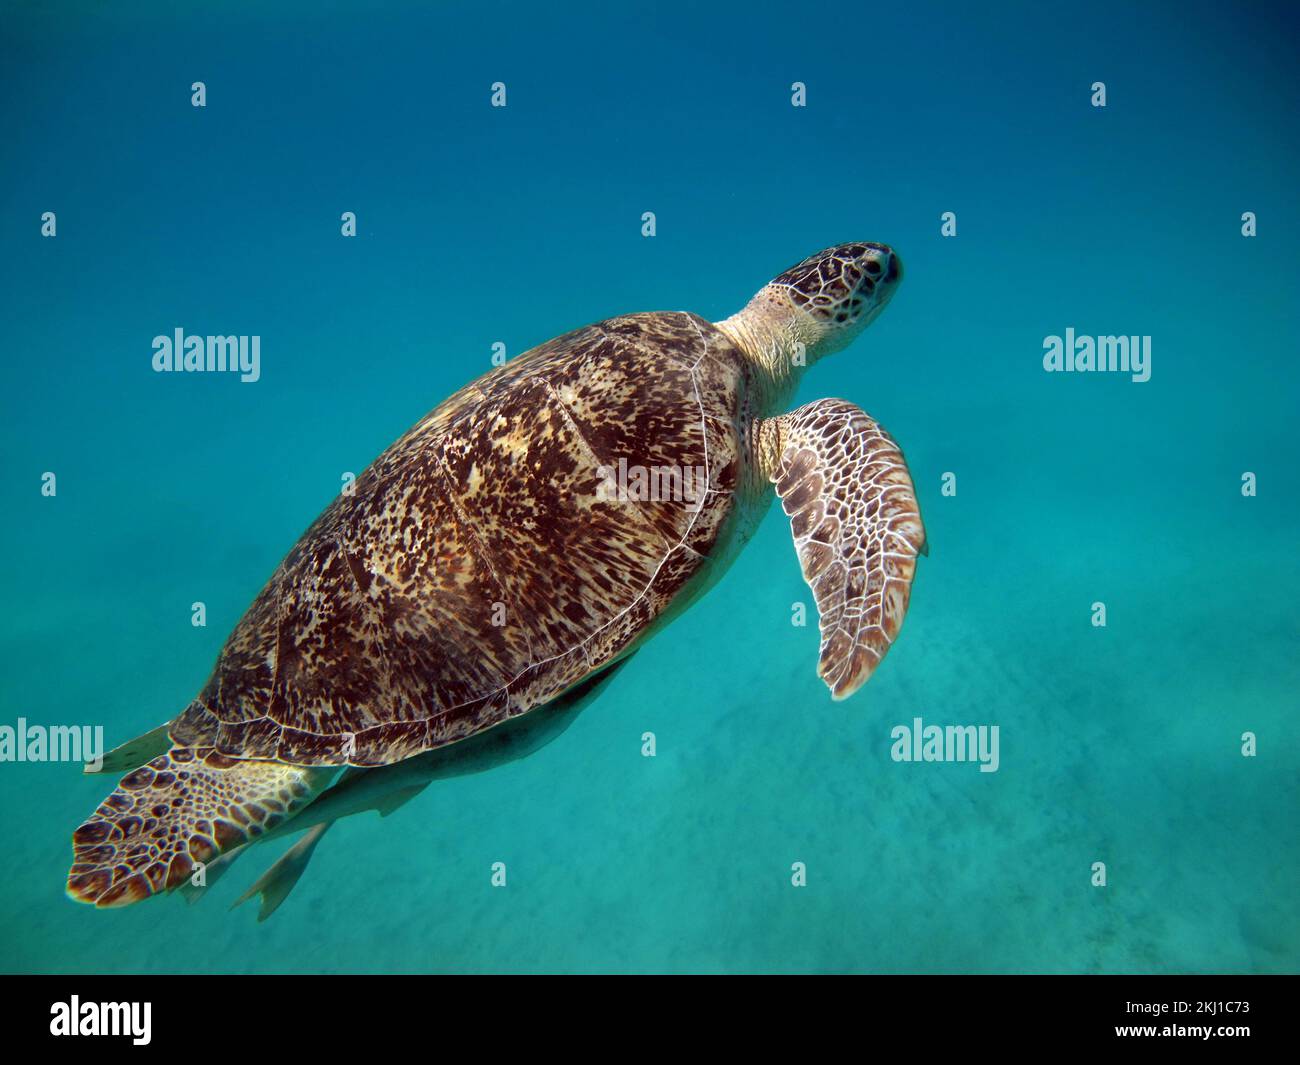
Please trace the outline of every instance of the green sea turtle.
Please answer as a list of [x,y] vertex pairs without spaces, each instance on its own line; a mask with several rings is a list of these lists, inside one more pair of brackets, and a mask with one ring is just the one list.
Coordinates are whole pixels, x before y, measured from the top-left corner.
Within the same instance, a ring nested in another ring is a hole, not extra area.
[[477,771],[530,752],[562,731],[618,664],[716,581],[763,517],[775,490],[790,521],[797,554],[819,611],[821,641],[818,671],[836,699],[847,697],[866,681],[899,633],[925,535],[905,459],[884,428],[849,402],[827,398],[784,413],[804,368],[847,345],[886,306],[902,277],[898,255],[881,243],[849,243],[814,254],[764,286],[739,313],[714,325],[692,313],[639,313],[603,320],[539,346],[467,385],[409,430],[328,507],[292,549],[230,635],[203,690],[173,721],[109,754],[103,769],[130,772],[76,833],[67,890],[72,898],[105,907],[128,904],[216,873],[247,843],[303,828],[309,835],[254,887],[273,910],[332,820],[367,808],[387,812],[440,776]]

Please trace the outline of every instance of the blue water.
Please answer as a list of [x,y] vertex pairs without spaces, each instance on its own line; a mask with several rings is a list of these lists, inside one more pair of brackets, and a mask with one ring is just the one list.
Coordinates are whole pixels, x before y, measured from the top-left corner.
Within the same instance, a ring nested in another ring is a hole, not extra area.
[[[342,483],[456,387],[488,370],[495,341],[513,354],[592,320],[634,310],[690,309],[716,321],[803,255],[844,240],[889,241],[907,263],[900,294],[857,344],[808,372],[796,401],[843,396],[879,417],[907,452],[931,542],[900,641],[866,689],[834,704],[815,674],[816,628],[791,626],[792,603],[809,602],[783,520],[774,512],[716,591],[646,647],[563,738],[520,764],[434,786],[389,818],[354,817],[329,833],[293,896],[267,924],[228,906],[285,844],[255,849],[193,908],[172,897],[106,913],[63,897],[70,833],[108,790],[67,763],[0,764],[5,876],[0,877],[0,967],[12,971],[791,971],[1294,972],[1300,959],[1300,733],[1297,727],[1300,475],[1296,443],[1298,302],[1296,11],[1257,5],[825,5],[646,5],[291,5],[198,11],[190,5],[5,5],[0,43],[0,309],[3,313],[1,724],[101,724],[111,746],[169,719],[199,690],[226,635],[282,556]],[[261,380],[151,372],[152,337],[174,330],[261,335]],[[1043,340],[1065,332],[1151,336],[1152,379],[1043,372]],[[999,726],[1001,767],[892,761],[890,729],[913,721]],[[357,212],[358,237],[340,236],[341,212]],[[489,107],[492,82],[506,83],[508,107]],[[207,107],[190,106],[192,82],[207,83]],[[1106,82],[1107,107],[1089,105],[1092,82]],[[57,237],[39,235],[43,211],[56,212]],[[792,82],[807,84],[807,107],[790,106]]]

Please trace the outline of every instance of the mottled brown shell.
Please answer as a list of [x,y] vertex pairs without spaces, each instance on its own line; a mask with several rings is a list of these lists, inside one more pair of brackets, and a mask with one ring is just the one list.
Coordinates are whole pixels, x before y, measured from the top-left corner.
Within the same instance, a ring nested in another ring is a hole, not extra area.
[[[683,312],[618,317],[575,331],[532,350],[459,391],[388,449],[323,513],[293,548],[228,639],[205,690],[170,726],[174,741],[242,757],[271,758],[295,764],[383,765],[456,741],[543,704],[628,649],[696,576],[731,520],[742,466],[745,365],[733,342],[703,319]],[[601,467],[617,467],[621,458],[631,467],[702,467],[708,488],[694,499],[643,501],[603,498]]]

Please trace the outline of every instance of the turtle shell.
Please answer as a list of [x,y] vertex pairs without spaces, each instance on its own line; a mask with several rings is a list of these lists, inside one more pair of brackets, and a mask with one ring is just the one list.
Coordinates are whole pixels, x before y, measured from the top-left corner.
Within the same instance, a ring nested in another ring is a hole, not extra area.
[[169,727],[178,745],[215,747],[224,754],[306,764],[382,765],[464,738],[539,706],[627,651],[698,575],[732,519],[745,446],[742,434],[745,362],[728,337],[692,313],[650,313],[608,319],[545,343],[468,385],[396,441],[327,508],[288,554],[230,636],[202,693]]

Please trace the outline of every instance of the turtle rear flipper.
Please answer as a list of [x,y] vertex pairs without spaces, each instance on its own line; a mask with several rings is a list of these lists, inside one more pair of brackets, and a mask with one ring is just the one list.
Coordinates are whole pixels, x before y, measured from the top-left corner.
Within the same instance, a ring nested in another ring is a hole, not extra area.
[[118,787],[73,835],[74,861],[67,882],[67,893],[72,899],[102,907],[132,904],[161,891],[174,889],[193,875],[196,867],[263,834],[301,809],[324,787],[334,770],[229,758],[210,748],[175,748],[124,777]]

